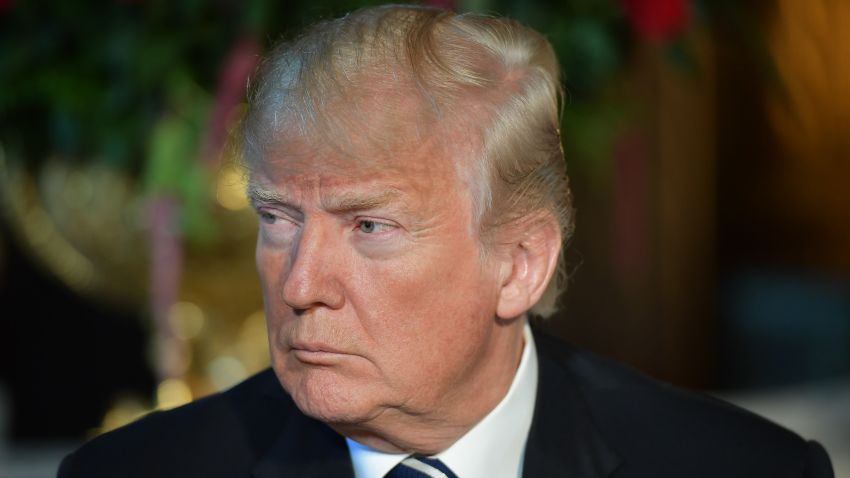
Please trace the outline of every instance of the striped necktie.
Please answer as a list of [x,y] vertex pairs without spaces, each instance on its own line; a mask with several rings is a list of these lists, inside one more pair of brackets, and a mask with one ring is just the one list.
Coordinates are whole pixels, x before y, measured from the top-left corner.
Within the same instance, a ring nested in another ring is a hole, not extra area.
[[439,460],[420,456],[413,455],[405,459],[391,470],[384,478],[458,478],[448,467]]

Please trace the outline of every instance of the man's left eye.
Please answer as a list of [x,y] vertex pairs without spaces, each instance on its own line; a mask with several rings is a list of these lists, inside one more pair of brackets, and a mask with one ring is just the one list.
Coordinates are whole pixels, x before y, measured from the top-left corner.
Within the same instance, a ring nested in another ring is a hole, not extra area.
[[358,227],[359,231],[368,234],[372,234],[378,232],[384,231],[393,227],[389,224],[382,223],[372,220],[360,220],[358,223]]

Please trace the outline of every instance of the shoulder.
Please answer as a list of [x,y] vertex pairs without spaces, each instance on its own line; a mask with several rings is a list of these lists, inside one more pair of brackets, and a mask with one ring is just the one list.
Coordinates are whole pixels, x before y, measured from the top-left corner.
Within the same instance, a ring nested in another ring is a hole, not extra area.
[[209,396],[173,410],[152,413],[133,423],[93,439],[65,459],[60,469],[59,477],[86,476],[232,476],[242,474],[273,440],[288,416],[298,410],[283,391],[271,369],[250,378],[227,391]]
[[[622,470],[670,470],[669,476],[682,476],[681,471],[689,471],[688,476],[715,476],[832,477],[828,456],[819,444],[806,441],[791,431],[743,409],[710,396],[683,390],[655,380],[615,361],[577,350],[550,337],[538,333],[535,337],[540,357],[541,381],[560,373],[579,391],[593,422],[612,450],[622,457]],[[621,476],[644,476],[625,473]]]

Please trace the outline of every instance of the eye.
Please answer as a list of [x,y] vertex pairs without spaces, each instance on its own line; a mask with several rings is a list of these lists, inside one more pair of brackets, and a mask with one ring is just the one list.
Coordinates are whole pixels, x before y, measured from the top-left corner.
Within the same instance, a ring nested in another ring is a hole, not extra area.
[[369,220],[364,220],[359,223],[359,228],[361,232],[367,233],[371,233],[375,232],[377,226],[376,222]]
[[259,208],[255,211],[261,224],[265,225],[274,226],[286,224],[294,224],[295,222],[289,215],[284,212],[270,208]]
[[358,230],[363,233],[368,234],[372,234],[388,230],[395,226],[388,224],[379,222],[372,220],[366,219],[358,221],[357,226]]
[[360,231],[365,233],[368,234],[375,232],[375,221],[360,221]]
[[258,215],[261,221],[267,224],[272,224],[276,223],[279,218],[274,214],[267,211],[259,210]]

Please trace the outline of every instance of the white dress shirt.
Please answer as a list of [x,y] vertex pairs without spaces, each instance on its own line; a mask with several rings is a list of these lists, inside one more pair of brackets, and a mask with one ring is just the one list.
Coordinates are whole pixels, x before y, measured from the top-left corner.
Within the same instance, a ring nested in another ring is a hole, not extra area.
[[[524,327],[524,347],[520,363],[508,392],[494,409],[450,447],[433,457],[439,459],[460,478],[521,478],[525,446],[533,415],[536,397],[538,370],[536,350],[530,327],[527,323]],[[382,478],[394,467],[409,455],[380,452],[347,438],[347,442],[356,478]]]

